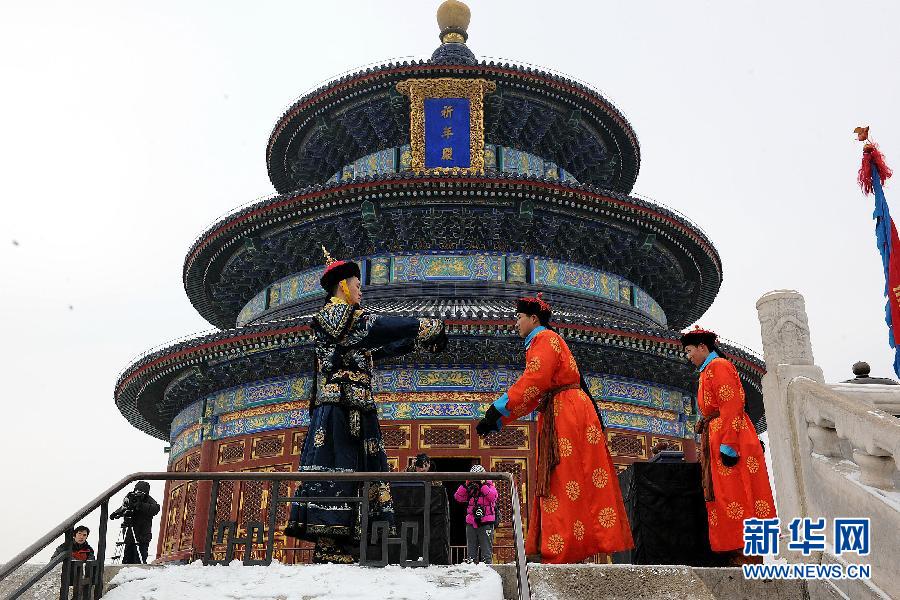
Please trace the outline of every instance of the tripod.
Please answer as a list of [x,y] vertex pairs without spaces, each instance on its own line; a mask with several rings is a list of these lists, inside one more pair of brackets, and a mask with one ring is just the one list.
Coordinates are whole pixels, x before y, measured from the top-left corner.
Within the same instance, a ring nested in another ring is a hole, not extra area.
[[[112,564],[135,564],[139,563],[146,564],[146,558],[140,550],[134,531],[133,523],[126,521],[121,526],[119,535],[115,547],[115,551],[112,557]],[[127,563],[121,561],[127,560],[132,557],[139,560]]]

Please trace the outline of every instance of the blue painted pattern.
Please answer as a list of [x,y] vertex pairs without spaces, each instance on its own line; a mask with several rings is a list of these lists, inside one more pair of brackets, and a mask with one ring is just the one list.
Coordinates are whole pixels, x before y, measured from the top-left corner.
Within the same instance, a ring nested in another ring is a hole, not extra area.
[[660,305],[642,289],[635,287],[635,291],[634,306],[664,326],[667,322],[666,317]]
[[[372,389],[382,397],[378,399],[379,418],[383,420],[478,419],[483,413],[491,399],[480,401],[459,397],[452,401],[454,393],[500,394],[510,387],[522,372],[515,368],[472,368],[400,368],[376,371]],[[307,407],[313,378],[306,374],[251,383],[219,391],[206,397],[208,424],[204,427],[207,437],[214,440],[257,432],[307,426],[309,422]],[[616,403],[617,410],[603,410],[604,420],[612,427],[678,437],[688,436],[696,416],[692,408],[692,397],[684,391],[650,383],[587,373],[585,378],[593,396],[599,401]],[[183,410],[173,420],[170,461],[201,442],[201,428],[197,426],[203,403],[202,399]],[[636,406],[635,413],[621,410],[623,403]],[[671,416],[659,413],[654,410],[671,412]]]
[[456,280],[471,281],[503,281],[505,277],[505,259],[504,255],[480,254],[442,254],[402,254],[394,255],[391,260],[391,282]]
[[[528,279],[535,284],[589,295],[636,308],[660,324],[665,325],[666,317],[660,306],[644,291],[620,276],[580,265],[552,260],[547,258],[479,252],[459,252],[455,253],[423,252],[358,258],[362,271],[364,281],[369,277],[369,285],[427,281],[479,281],[525,283]],[[270,310],[313,298],[325,298],[319,283],[323,267],[316,267],[281,279],[259,293],[241,310],[237,324],[242,325],[261,316]]]
[[532,154],[511,148],[503,148],[501,156],[501,170],[505,172],[533,176],[544,176],[547,171],[551,171],[556,175],[552,179],[558,179],[558,167],[554,164],[546,169],[544,160]]
[[183,431],[193,425],[198,423],[201,415],[202,407],[202,402],[196,402],[178,413],[172,422],[170,439],[175,439]]
[[[531,258],[530,263],[531,280],[535,284],[577,292],[636,307],[657,322],[664,325],[667,319],[660,306],[642,290],[627,280],[617,275],[571,263],[562,262],[544,258]],[[634,297],[641,298],[641,305],[634,305],[632,301]]]
[[680,390],[647,383],[595,375],[586,375],[585,380],[593,397],[608,401],[621,402],[679,413],[683,412],[685,402],[690,404],[691,396]]
[[173,462],[175,460],[186,451],[197,446],[201,443],[200,428],[190,430],[186,433],[173,440],[170,445],[169,462]]
[[[486,170],[497,171],[544,177],[548,179],[577,183],[577,179],[572,174],[551,161],[544,160],[535,155],[512,148],[485,144],[484,155]],[[344,167],[329,178],[327,183],[331,184],[377,174],[387,174],[412,170],[412,156],[409,144],[395,148],[389,148],[363,157]]]

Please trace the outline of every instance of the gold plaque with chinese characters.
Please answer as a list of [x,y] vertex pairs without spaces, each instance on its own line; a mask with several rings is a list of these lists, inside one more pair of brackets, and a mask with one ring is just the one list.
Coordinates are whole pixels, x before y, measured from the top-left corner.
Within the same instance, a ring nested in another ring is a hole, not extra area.
[[440,172],[480,174],[484,173],[484,95],[497,89],[495,83],[484,79],[439,78],[435,79],[409,79],[397,84],[397,90],[410,98],[410,137],[412,170],[416,172]]

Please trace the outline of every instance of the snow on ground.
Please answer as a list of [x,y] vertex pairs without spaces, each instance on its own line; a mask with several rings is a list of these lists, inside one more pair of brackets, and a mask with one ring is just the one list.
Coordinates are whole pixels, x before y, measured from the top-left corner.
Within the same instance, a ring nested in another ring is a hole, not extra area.
[[381,568],[365,568],[353,565],[285,565],[275,562],[269,567],[257,566],[248,567],[235,560],[228,566],[204,566],[198,561],[191,564],[150,569],[124,568],[110,583],[116,587],[103,596],[109,600],[355,600],[364,599],[411,600],[503,600],[501,577],[489,566],[467,564],[421,568],[403,568],[396,566]]

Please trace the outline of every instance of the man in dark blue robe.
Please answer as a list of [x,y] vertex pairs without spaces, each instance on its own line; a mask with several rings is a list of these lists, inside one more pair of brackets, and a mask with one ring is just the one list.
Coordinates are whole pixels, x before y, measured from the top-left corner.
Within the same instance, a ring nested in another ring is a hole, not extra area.
[[[359,265],[350,261],[331,261],[326,252],[329,263],[321,279],[321,285],[329,295],[328,303],[312,318],[317,366],[313,396],[310,402],[310,422],[300,458],[299,471],[316,472],[385,472],[389,470],[372,389],[374,360],[405,354],[417,348],[436,353],[445,349],[447,338],[443,322],[436,319],[397,317],[368,313],[359,306],[362,296]],[[313,562],[352,563],[360,535],[360,503],[315,502],[314,497],[360,496],[361,484],[330,481],[302,483],[295,495],[311,501],[293,505],[285,534],[315,543]],[[369,488],[369,522],[386,521],[393,528],[393,507],[388,484],[375,482]]]

